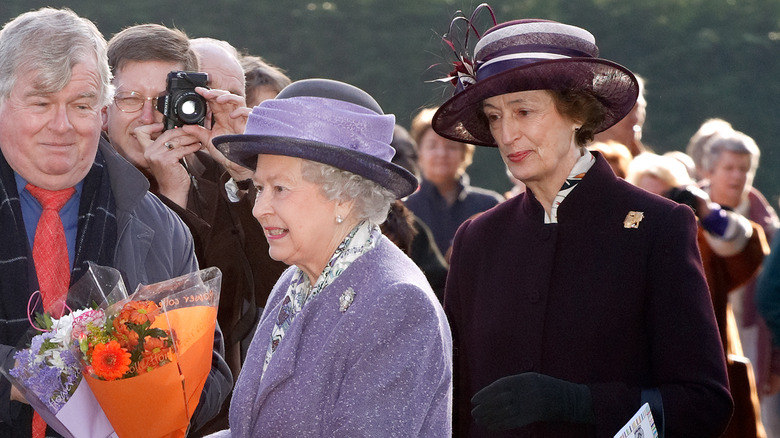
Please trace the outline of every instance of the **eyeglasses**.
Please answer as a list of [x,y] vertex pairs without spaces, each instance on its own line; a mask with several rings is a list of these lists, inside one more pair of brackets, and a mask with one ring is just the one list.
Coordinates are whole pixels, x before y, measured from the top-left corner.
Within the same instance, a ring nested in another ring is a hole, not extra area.
[[158,96],[150,97],[143,96],[142,94],[134,91],[129,92],[118,92],[114,97],[114,102],[121,111],[129,113],[136,112],[142,109],[146,101],[151,101],[153,109],[156,108],[157,104]]

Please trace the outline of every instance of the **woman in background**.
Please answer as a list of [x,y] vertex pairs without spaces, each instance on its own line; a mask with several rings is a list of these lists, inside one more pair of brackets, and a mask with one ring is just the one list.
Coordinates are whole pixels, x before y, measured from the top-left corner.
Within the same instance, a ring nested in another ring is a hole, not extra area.
[[754,278],[769,250],[763,230],[760,226],[737,213],[724,208],[711,201],[708,194],[696,186],[684,164],[671,156],[646,152],[634,158],[629,167],[627,181],[651,192],[690,206],[698,218],[699,225],[697,240],[727,363],[730,389],[736,410],[722,438],[766,438],[766,434],[762,422],[756,380],[751,362],[745,357],[738,333],[737,326],[729,299],[731,293]]
[[471,165],[475,149],[473,145],[441,137],[431,127],[432,118],[437,108],[428,108],[419,112],[412,122],[410,133],[418,146],[418,162],[423,178],[418,191],[408,197],[405,202],[408,208],[430,228],[440,251],[446,258],[454,236],[457,229],[463,221],[496,205],[504,199],[501,195],[493,191],[471,186],[466,169]]

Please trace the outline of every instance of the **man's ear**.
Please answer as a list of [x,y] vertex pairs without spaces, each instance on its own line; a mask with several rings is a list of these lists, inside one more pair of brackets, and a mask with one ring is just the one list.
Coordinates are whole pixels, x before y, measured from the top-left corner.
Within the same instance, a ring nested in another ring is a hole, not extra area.
[[107,132],[108,119],[107,110],[108,106],[104,106],[101,110],[102,126],[102,131]]

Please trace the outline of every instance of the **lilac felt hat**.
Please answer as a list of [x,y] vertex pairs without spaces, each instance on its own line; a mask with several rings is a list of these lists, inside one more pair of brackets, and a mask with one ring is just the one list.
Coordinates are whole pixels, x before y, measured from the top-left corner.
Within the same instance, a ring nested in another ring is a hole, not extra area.
[[514,92],[533,90],[557,90],[576,89],[590,91],[605,107],[605,118],[595,131],[603,131],[623,118],[634,107],[639,91],[636,79],[629,70],[613,62],[598,57],[599,52],[592,34],[581,28],[548,20],[524,19],[499,24],[486,31],[474,47],[474,59],[459,63],[457,73],[453,78],[456,88],[453,96],[441,106],[434,116],[432,127],[438,134],[453,140],[485,146],[497,146],[481,113],[482,102],[487,98]]
[[296,157],[323,163],[360,175],[377,183],[391,191],[400,199],[416,191],[418,181],[410,172],[390,161],[396,151],[390,146],[395,124],[394,115],[384,115],[376,101],[364,91],[345,83],[326,79],[310,79],[295,82],[287,87],[274,99],[264,101],[253,109],[248,119],[244,134],[218,136],[213,139],[213,143],[228,159],[251,169],[255,169],[258,154],[282,155]]

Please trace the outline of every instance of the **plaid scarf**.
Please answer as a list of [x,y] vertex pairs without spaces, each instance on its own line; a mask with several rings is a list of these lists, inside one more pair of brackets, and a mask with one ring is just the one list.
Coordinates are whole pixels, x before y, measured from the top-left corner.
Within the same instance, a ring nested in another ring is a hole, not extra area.
[[[38,287],[31,250],[25,229],[14,172],[0,152],[0,228],[3,232],[3,243],[0,247],[0,343],[20,347],[24,345],[29,324],[27,318],[27,306],[29,297]],[[71,277],[71,285],[80,279],[87,270],[89,261],[102,265],[112,266],[117,239],[117,226],[115,202],[102,154],[98,151],[94,164],[85,178],[80,201],[75,256]],[[84,305],[88,303],[72,303],[68,305]],[[43,311],[39,304],[35,311]]]

